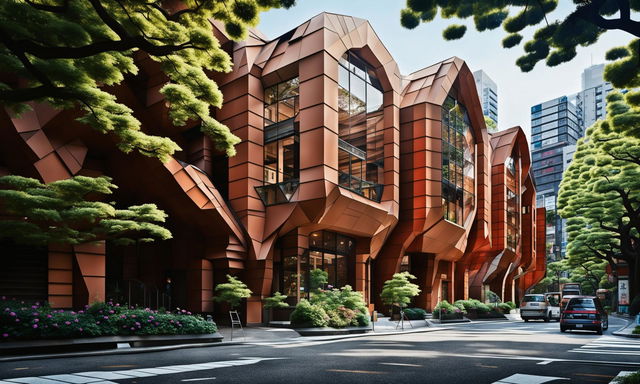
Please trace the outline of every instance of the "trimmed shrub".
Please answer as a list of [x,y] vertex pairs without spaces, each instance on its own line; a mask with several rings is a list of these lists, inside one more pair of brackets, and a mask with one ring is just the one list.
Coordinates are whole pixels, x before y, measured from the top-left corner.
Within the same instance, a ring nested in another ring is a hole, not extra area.
[[427,313],[424,309],[418,308],[407,308],[403,310],[405,314],[409,320],[424,320]]
[[139,308],[128,308],[112,302],[104,303],[96,303],[80,311],[56,310],[51,309],[47,304],[34,303],[28,304],[22,301],[4,300],[0,302],[0,327],[2,331],[2,340],[46,339],[107,336],[147,335],[207,334],[216,332],[217,328],[215,323],[207,321],[198,315],[194,315],[184,310],[179,310],[175,312],[157,311]]
[[509,301],[504,304],[510,305],[508,306],[512,309],[516,309],[516,305],[513,301]]
[[355,291],[348,285],[340,289],[322,290],[318,290],[314,293],[312,293],[310,303],[323,309],[329,317],[329,326],[339,328],[349,326],[356,326],[360,325],[365,326],[369,324],[369,312],[363,297],[361,293]]
[[296,308],[291,314],[290,320],[292,326],[307,327],[322,327],[327,326],[330,318],[322,307],[312,304],[307,299],[301,299]]
[[640,326],[636,326],[634,330],[633,329],[632,334],[640,334]]
[[451,319],[455,319],[462,318],[463,312],[460,308],[447,302],[445,299],[436,305],[432,311],[432,315],[434,319],[440,319],[440,315],[442,312],[442,320]]
[[509,314],[512,309],[512,308],[509,304],[505,303],[501,303],[499,304],[498,305],[498,309],[504,314]]

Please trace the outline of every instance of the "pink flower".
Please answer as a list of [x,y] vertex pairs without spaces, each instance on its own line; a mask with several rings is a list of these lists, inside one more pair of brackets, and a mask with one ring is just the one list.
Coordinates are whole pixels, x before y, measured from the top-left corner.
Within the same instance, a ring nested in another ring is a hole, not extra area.
[[155,326],[159,326],[159,322],[156,321],[155,324]]
[[34,305],[30,308],[35,309],[39,308],[38,307],[37,305]]
[[83,332],[83,328],[79,328],[79,331],[82,332]]
[[74,323],[75,321],[76,323],[80,321],[78,319],[74,319]]
[[10,314],[9,315],[13,317],[17,316],[16,315],[16,313],[14,312],[10,312]]
[[130,328],[131,331],[135,331],[135,328],[133,327]]
[[39,313],[35,312],[33,312],[32,315],[35,316],[39,316]]
[[57,323],[52,324],[53,327],[58,328],[59,327]]
[[130,316],[133,318],[136,318],[137,316],[135,314]]
[[15,321],[17,322],[20,322],[20,319],[18,318],[17,317]]
[[38,324],[33,324],[32,327],[35,328],[33,329],[38,328]]
[[97,321],[96,324],[99,325],[100,323],[100,321]]
[[81,310],[77,313],[82,314],[85,312]]
[[52,315],[51,314],[47,314],[47,318],[52,318]]
[[[9,337],[9,334],[8,333],[4,333],[1,335],[5,338]],[[4,300],[4,297],[3,298]]]
[[110,318],[107,316],[103,316],[103,319],[107,320]]
[[35,324],[36,323],[39,322],[39,319],[35,318],[37,319],[34,319]]
[[112,314],[116,312],[114,310],[110,310],[109,313]]
[[72,323],[69,321],[65,321],[66,326],[67,325],[70,325]]

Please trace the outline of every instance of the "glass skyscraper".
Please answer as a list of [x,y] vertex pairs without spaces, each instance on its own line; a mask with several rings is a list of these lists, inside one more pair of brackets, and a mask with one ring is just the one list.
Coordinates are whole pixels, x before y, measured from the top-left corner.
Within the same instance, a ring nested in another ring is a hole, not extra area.
[[565,166],[565,147],[574,145],[583,134],[583,130],[579,123],[576,105],[566,96],[562,96],[531,107],[531,130],[532,168],[537,187],[537,206],[547,208],[547,220],[546,237],[547,249],[557,258],[563,257],[566,246],[562,234],[562,219],[557,215],[556,202],[559,186]]

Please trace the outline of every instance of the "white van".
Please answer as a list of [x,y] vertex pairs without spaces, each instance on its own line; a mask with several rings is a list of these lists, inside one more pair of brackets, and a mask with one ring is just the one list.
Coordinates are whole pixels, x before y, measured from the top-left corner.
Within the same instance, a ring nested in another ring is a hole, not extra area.
[[520,307],[520,317],[526,322],[532,319],[541,319],[548,323],[551,320],[552,316],[551,310],[545,294],[527,294],[522,299]]

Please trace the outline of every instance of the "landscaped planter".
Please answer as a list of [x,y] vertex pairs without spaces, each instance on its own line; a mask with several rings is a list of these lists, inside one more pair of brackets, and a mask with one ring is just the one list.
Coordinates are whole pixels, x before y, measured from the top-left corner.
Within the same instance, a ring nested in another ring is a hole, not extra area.
[[493,311],[488,313],[483,312],[479,312],[475,309],[470,309],[467,314],[466,316],[470,319],[474,320],[481,319],[506,319],[506,315],[505,317],[504,314],[497,312]]
[[291,328],[302,336],[317,336],[336,335],[359,334],[370,332],[372,331],[372,327],[370,326],[353,326],[341,328],[321,327],[301,327]]

